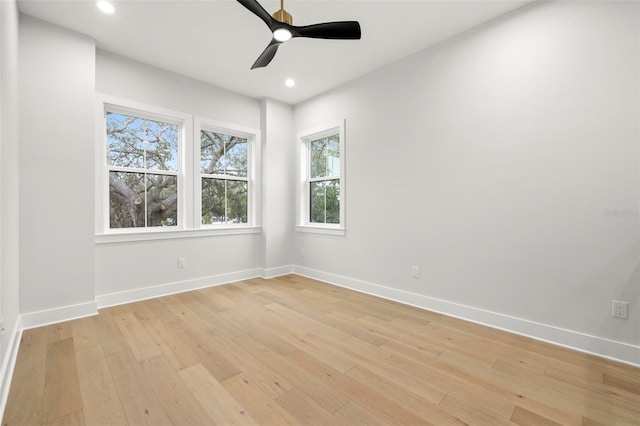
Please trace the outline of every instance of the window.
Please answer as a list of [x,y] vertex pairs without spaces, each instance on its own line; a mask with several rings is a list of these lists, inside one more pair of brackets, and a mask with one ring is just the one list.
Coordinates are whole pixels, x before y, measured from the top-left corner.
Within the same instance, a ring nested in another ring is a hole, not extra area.
[[336,134],[309,141],[310,166],[309,187],[310,209],[309,223],[325,223],[340,224],[340,141],[339,134]]
[[101,243],[200,236],[215,234],[259,233],[259,182],[255,180],[259,175],[259,132],[253,129],[222,123],[191,115],[101,95],[97,114],[96,187],[96,242]]
[[246,138],[205,130],[201,130],[200,160],[202,195],[201,221],[203,225],[213,224],[248,223],[248,142]]
[[299,135],[301,151],[300,160],[300,181],[299,200],[300,204],[298,231],[327,233],[334,234],[344,234],[344,196],[345,192],[344,177],[344,135],[342,123],[332,126],[324,126],[319,130],[313,130],[304,132]]
[[180,169],[180,148],[182,144],[182,124],[178,121],[160,118],[137,111],[126,111],[116,108],[108,108],[105,113],[106,129],[106,143],[109,189],[109,229],[124,228],[172,227],[179,226],[178,203],[179,193],[178,184]]
[[197,117],[195,127],[198,132],[196,167],[199,172],[195,184],[199,205],[196,206],[199,216],[196,221],[202,229],[219,229],[257,226],[259,221],[257,208],[258,202],[255,178],[258,174],[256,157],[259,150],[258,134],[255,130],[232,125],[214,122],[210,120]]

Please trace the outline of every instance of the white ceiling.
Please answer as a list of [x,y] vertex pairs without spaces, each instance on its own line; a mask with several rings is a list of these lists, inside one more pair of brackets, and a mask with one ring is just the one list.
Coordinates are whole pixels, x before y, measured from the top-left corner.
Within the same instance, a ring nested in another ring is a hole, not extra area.
[[[83,33],[95,39],[99,48],[221,87],[257,98],[267,97],[294,104],[314,96],[522,6],[532,0],[500,0],[496,1],[474,0],[388,0],[285,0],[285,9],[293,15],[294,25],[305,25],[328,21],[359,20],[362,30],[362,39],[356,41],[304,39],[294,39],[279,48],[277,55],[267,68],[253,70],[249,68],[271,39],[271,34],[264,23],[235,0],[135,0],[113,1],[117,13],[105,16],[97,8],[94,0],[18,0],[18,6],[22,13]],[[271,14],[279,8],[279,1],[261,0],[261,4]],[[293,88],[286,88],[283,83],[286,78],[295,78],[297,85]]]

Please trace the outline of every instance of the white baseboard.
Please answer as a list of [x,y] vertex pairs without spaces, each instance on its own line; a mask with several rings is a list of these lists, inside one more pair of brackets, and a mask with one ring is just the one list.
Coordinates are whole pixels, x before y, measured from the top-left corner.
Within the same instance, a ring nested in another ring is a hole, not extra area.
[[102,308],[154,298],[198,289],[230,283],[263,276],[262,275],[262,270],[258,268],[235,272],[176,282],[113,293],[95,296],[98,308]]
[[418,294],[350,278],[301,266],[294,265],[293,272],[297,274],[325,282],[420,308],[454,317],[561,346],[636,366],[640,366],[640,346],[628,344],[553,326],[476,308]]
[[262,273],[261,277],[267,279],[273,278],[293,273],[294,268],[293,264],[284,266],[273,268],[262,269]]
[[8,398],[14,370],[17,359],[18,352],[22,335],[23,328],[21,322],[21,318],[19,315],[17,319],[11,335],[11,336],[0,371],[0,424],[2,424],[3,417],[5,410]]
[[98,314],[96,301],[89,302],[73,305],[35,312],[21,314],[21,319],[22,329],[28,329],[52,324],[79,318],[95,315]]
[[18,356],[18,349],[20,349],[20,342],[22,339],[22,329],[21,319],[18,315],[18,318],[11,334],[11,339],[4,358],[0,372],[0,425],[4,415],[4,410],[7,406],[7,401],[9,398],[9,391],[11,388],[11,380]]

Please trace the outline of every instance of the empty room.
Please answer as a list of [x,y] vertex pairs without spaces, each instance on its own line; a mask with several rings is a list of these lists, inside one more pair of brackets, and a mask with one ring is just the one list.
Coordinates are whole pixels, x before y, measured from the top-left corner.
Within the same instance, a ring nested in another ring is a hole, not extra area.
[[640,1],[401,0],[0,0],[0,416],[4,425],[640,425]]

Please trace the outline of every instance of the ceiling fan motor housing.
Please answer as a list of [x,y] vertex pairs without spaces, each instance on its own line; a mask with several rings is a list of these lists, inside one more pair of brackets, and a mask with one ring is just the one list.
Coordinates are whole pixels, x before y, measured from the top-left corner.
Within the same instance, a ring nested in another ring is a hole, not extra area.
[[283,9],[280,9],[273,14],[273,18],[279,21],[280,22],[286,23],[290,25],[292,25],[293,22],[292,15]]

